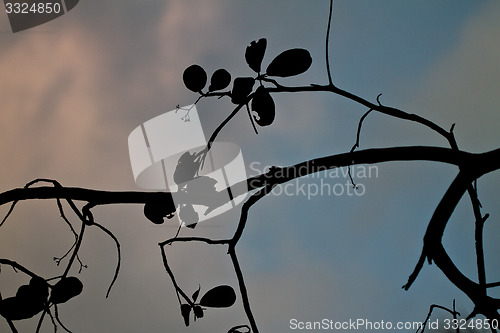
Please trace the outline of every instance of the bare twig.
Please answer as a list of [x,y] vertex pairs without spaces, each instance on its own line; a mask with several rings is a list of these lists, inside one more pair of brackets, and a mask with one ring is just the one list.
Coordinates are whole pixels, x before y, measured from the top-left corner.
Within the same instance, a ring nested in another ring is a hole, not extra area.
[[454,304],[455,306],[455,299],[453,302],[453,310],[451,310],[445,307],[440,305],[432,304],[429,309],[429,311],[425,320],[422,325],[419,329],[417,329],[416,333],[421,332],[419,333],[424,333],[426,325],[430,318],[432,314],[432,311],[436,308],[444,310],[448,312],[454,316],[452,317],[456,318],[457,315],[460,316],[460,313],[456,312],[455,309]]
[[333,82],[331,72],[330,66],[329,51],[329,46],[330,36],[333,11],[334,0],[330,0],[329,11],[329,15],[327,28],[325,46],[326,67],[327,71],[329,85],[333,86]]
[[80,231],[78,240],[74,248],[73,253],[62,276],[62,277],[66,277],[67,276],[72,265],[78,254],[79,249],[82,243],[85,229],[86,228],[86,224],[82,222],[81,229]]
[[255,134],[258,134],[258,131],[254,122],[254,120],[248,105],[248,102],[246,105],[246,109],[251,123],[254,130]]
[[11,329],[12,333],[18,333],[18,332],[15,326],[14,325],[13,321],[9,319],[6,320],[8,324],[10,329]]
[[13,269],[18,270],[26,274],[31,277],[39,277],[39,276],[26,268],[18,263],[14,261],[7,259],[2,259],[4,258],[0,259],[0,265],[3,264],[11,266]]
[[59,317],[58,309],[58,305],[56,304],[54,304],[54,315],[56,320],[59,324],[66,332],[71,333],[71,332],[61,321]]
[[[365,113],[363,115],[360,119],[358,126],[356,137],[356,141],[350,151],[351,153],[354,152],[355,149],[359,147],[360,143],[360,136],[362,125],[364,120],[369,114],[369,113],[373,111],[372,108]],[[349,165],[348,168],[348,175],[352,184],[354,188],[356,188],[356,184],[355,183],[351,173],[351,165]]]
[[98,223],[94,222],[93,225],[97,227],[107,234],[115,243],[117,249],[117,253],[118,259],[117,264],[113,278],[109,286],[106,294],[106,298],[108,298],[110,292],[118,276],[120,268],[121,262],[121,255],[120,244],[118,240],[114,234],[109,230],[102,225]]

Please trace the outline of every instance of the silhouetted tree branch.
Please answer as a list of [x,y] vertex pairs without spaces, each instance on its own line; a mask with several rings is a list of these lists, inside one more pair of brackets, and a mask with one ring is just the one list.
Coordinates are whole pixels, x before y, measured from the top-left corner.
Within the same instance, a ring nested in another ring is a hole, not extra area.
[[[159,243],[163,265],[175,289],[182,316],[187,326],[192,312],[195,319],[203,317],[206,307],[230,307],[237,298],[231,286],[216,286],[199,298],[200,288],[190,296],[179,284],[168,260],[167,245],[196,242],[226,247],[235,272],[242,304],[249,323],[231,328],[229,332],[239,332],[243,329],[257,333],[258,327],[250,306],[249,295],[235,249],[244,232],[251,207],[271,192],[274,187],[311,174],[348,166],[351,183],[355,186],[349,168],[355,165],[384,163],[399,161],[430,161],[457,166],[457,175],[436,207],[425,232],[421,255],[404,288],[408,290],[418,277],[426,260],[430,263],[434,262],[444,275],[474,303],[474,310],[468,315],[467,320],[479,314],[491,320],[499,320],[500,299],[488,296],[487,289],[500,286],[500,282],[490,283],[486,282],[483,236],[484,223],[490,215],[482,213],[476,183],[477,179],[500,168],[500,148],[479,154],[460,150],[453,133],[454,125],[448,130],[421,116],[381,104],[379,94],[373,102],[340,88],[334,84],[329,56],[329,45],[334,1],[330,1],[325,43],[326,74],[328,83],[293,86],[284,86],[277,78],[297,75],[307,71],[312,61],[308,51],[301,49],[286,50],[275,58],[263,72],[261,65],[267,43],[266,39],[252,42],[247,48],[245,58],[250,68],[256,73],[255,77],[239,77],[234,80],[232,90],[224,91],[232,81],[229,72],[220,69],[218,79],[212,81],[208,91],[203,91],[208,77],[201,66],[193,65],[187,68],[183,77],[186,87],[199,95],[195,104],[206,98],[229,98],[236,106],[212,133],[205,148],[193,157],[202,165],[222,129],[243,109],[247,110],[253,127],[257,133],[257,126],[270,126],[274,119],[275,107],[272,97],[276,93],[328,93],[344,97],[368,109],[359,120],[355,143],[349,152],[316,158],[288,166],[274,166],[268,171],[242,181],[237,188],[241,190],[233,196],[245,194],[242,189],[252,194],[242,206],[239,221],[232,237],[222,239],[176,236]],[[17,332],[13,321],[27,319],[41,313],[36,330],[39,331],[46,314],[50,317],[55,331],[58,325],[69,332],[59,319],[58,306],[79,294],[84,286],[76,277],[69,276],[70,269],[78,262],[81,270],[84,266],[78,255],[87,228],[96,227],[112,239],[116,247],[118,259],[116,269],[106,294],[107,298],[119,274],[121,255],[119,241],[110,230],[95,220],[92,210],[98,206],[133,204],[144,206],[144,215],[154,223],[163,223],[165,217],[170,218],[180,211],[179,205],[203,205],[212,210],[227,203],[226,189],[205,193],[188,191],[181,186],[178,192],[108,191],[63,186],[53,179],[36,179],[25,186],[0,193],[0,205],[11,205],[0,226],[4,225],[19,201],[55,199],[62,219],[75,237],[74,245],[60,258],[54,258],[58,266],[68,256],[62,275],[49,278],[42,277],[11,259],[0,259],[0,263],[25,274],[31,278],[29,285],[21,286],[15,296],[0,300],[0,313],[6,320],[12,332]],[[358,150],[363,122],[372,111],[423,126],[443,137],[451,148],[422,146],[396,147]],[[454,263],[444,248],[442,240],[447,225],[460,200],[467,191],[470,199],[475,221],[475,238],[478,282],[462,273]],[[64,210],[62,201],[66,202],[80,224],[80,229],[75,228]],[[448,311],[455,319],[458,314],[453,303],[453,310],[433,304],[423,325],[428,322],[434,307]],[[76,206],[75,201],[83,203],[82,209]],[[194,171],[192,179],[198,175]],[[41,186],[42,182],[51,186]]]

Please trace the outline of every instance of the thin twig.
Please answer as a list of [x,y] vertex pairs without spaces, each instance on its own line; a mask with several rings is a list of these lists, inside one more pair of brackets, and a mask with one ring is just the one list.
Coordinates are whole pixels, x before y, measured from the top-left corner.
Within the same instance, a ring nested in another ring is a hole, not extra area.
[[58,309],[58,305],[56,304],[54,304],[54,315],[56,319],[56,320],[63,329],[69,333],[71,333],[71,332],[62,322],[59,317]]
[[329,85],[333,86],[333,82],[331,72],[330,66],[329,51],[329,45],[330,37],[331,27],[333,12],[333,4],[334,0],[330,0],[329,13],[327,29],[326,35],[325,48],[326,64],[328,79]]
[[[369,113],[373,111],[374,110],[370,109],[367,112],[362,115],[358,124],[357,132],[356,137],[356,141],[350,151],[351,153],[355,151],[355,149],[359,147],[360,145],[360,136],[362,125],[364,120],[369,114]],[[351,165],[349,165],[348,168],[348,175],[352,184],[355,189],[356,185],[352,176],[351,171]]]
[[460,315],[460,313],[456,312],[455,309],[454,304],[455,306],[455,299],[453,302],[453,310],[451,310],[445,307],[440,305],[432,304],[429,309],[429,311],[426,318],[421,327],[417,329],[416,333],[417,333],[420,331],[420,333],[424,333],[426,325],[432,314],[432,310],[433,312],[434,308],[438,308],[446,311],[453,315],[454,318],[456,318],[456,315]]
[[373,109],[369,109],[368,111],[364,113],[360,119],[357,130],[356,139],[355,143],[351,149],[350,152],[354,152],[354,150],[360,146],[360,135],[362,127],[363,122],[368,115],[373,111]]
[[13,320],[7,319],[7,323],[8,323],[10,330],[11,328],[12,333],[18,333],[18,332],[12,321]]
[[251,123],[254,130],[255,134],[259,134],[253,119],[250,109],[248,105],[248,102],[246,105],[247,112]]
[[62,276],[65,277],[67,276],[72,265],[77,256],[78,252],[83,240],[84,233],[86,226],[86,225],[83,221],[81,227],[81,228],[78,240],[76,244],[72,255]]
[[236,252],[234,247],[229,247],[228,253],[231,259],[237,278],[243,305],[246,314],[251,326],[252,332],[257,333],[259,332],[257,326],[256,322],[250,307],[248,295],[242,272],[237,257]]
[[2,259],[4,258],[0,259],[0,265],[3,264],[11,266],[14,270],[18,270],[26,274],[31,277],[39,278],[39,276],[26,268],[18,263],[14,261],[7,259]]
[[93,225],[97,227],[107,234],[108,236],[112,238],[115,243],[117,249],[117,253],[118,259],[117,264],[113,278],[109,286],[106,294],[106,298],[108,298],[110,292],[118,276],[120,268],[121,262],[121,255],[120,244],[118,240],[114,234],[109,230],[102,225],[98,223],[94,222]]
[[40,332],[41,326],[43,322],[46,312],[47,314],[47,309],[44,309],[44,311],[42,311],[40,318],[39,318],[35,332],[38,333]]

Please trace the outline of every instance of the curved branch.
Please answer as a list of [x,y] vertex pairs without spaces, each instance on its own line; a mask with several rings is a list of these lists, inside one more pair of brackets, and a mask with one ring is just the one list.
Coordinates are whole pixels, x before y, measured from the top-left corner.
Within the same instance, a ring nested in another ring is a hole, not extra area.
[[333,86],[333,82],[331,72],[330,66],[329,51],[329,46],[331,27],[333,11],[333,4],[334,0],[330,0],[329,11],[329,15],[327,28],[325,46],[326,66],[329,84],[329,85]]
[[150,201],[159,200],[167,204],[175,205],[170,192],[152,192],[130,191],[105,191],[74,187],[64,187],[58,188],[41,186],[34,188],[18,188],[7,191],[0,194],[0,205],[17,200],[44,199],[68,199],[78,201],[91,202],[95,205],[124,204],[143,204]]
[[[340,167],[362,164],[373,164],[394,161],[432,161],[461,166],[467,165],[479,171],[485,168],[494,169],[498,168],[496,161],[500,159],[500,148],[486,153],[477,154],[445,148],[418,146],[409,146],[407,147],[400,147],[369,149],[333,155],[305,161],[291,166],[278,168],[272,173],[266,173],[251,177],[244,181],[248,186],[248,191],[261,188],[271,183],[279,184],[314,173]],[[144,204],[151,201],[159,201],[171,206],[172,211],[176,211],[171,192],[110,191],[104,191],[73,187],[48,187],[42,186],[34,188],[19,188],[0,193],[0,205],[15,201],[35,199],[61,199],[90,202],[94,205],[123,204]],[[193,196],[201,200],[203,196]]]
[[426,257],[431,263],[433,261],[446,276],[449,280],[470,298],[476,306],[475,313],[481,313],[490,319],[499,317],[497,310],[500,306],[500,300],[489,297],[483,292],[483,286],[467,278],[455,265],[446,252],[442,244],[442,238],[448,222],[454,210],[472,182],[483,175],[500,167],[500,161],[491,161],[483,165],[479,160],[477,165],[473,169],[468,166],[462,166],[461,170],[444,195],[434,212],[427,229],[424,238],[424,244],[421,257],[417,265],[408,282],[404,287],[405,289],[409,288],[416,278],[423,265],[423,262]]
[[31,277],[36,278],[40,277],[39,276],[26,268],[18,263],[14,261],[7,259],[0,258],[0,265],[3,264],[11,266],[11,267],[20,271]]
[[110,230],[106,228],[102,225],[98,223],[94,222],[92,225],[97,227],[100,229],[111,238],[114,242],[117,249],[117,255],[118,259],[113,278],[109,286],[106,294],[106,298],[108,298],[111,290],[113,286],[117,279],[120,270],[121,262],[121,251],[120,244],[117,238]]

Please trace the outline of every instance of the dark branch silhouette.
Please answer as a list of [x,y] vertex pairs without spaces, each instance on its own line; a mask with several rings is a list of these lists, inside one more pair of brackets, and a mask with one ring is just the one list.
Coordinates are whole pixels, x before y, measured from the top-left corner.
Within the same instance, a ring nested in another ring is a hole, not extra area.
[[[82,291],[83,285],[77,277],[69,275],[70,269],[79,264],[79,272],[85,266],[78,256],[87,228],[95,227],[111,238],[117,249],[117,265],[106,294],[108,296],[119,275],[121,259],[120,242],[110,229],[95,221],[92,210],[98,206],[133,204],[143,206],[145,218],[156,224],[164,223],[164,219],[177,215],[186,227],[195,228],[199,218],[192,205],[202,205],[209,212],[223,206],[235,197],[249,192],[250,196],[242,205],[239,220],[233,235],[229,238],[217,239],[198,237],[176,236],[159,243],[163,266],[174,287],[184,323],[189,326],[191,317],[198,319],[203,317],[207,308],[223,308],[232,306],[237,298],[233,287],[226,285],[214,286],[200,297],[201,287],[190,295],[179,283],[168,261],[168,247],[180,243],[199,243],[226,247],[237,279],[239,294],[248,322],[228,329],[228,333],[245,332],[259,332],[256,319],[251,309],[249,293],[245,283],[243,271],[237,256],[236,247],[243,234],[248,221],[250,209],[276,186],[314,173],[348,166],[351,183],[355,186],[351,173],[351,166],[402,161],[430,161],[457,166],[457,175],[443,195],[427,225],[420,257],[404,288],[408,290],[418,277],[425,262],[434,263],[452,283],[474,303],[474,310],[467,316],[466,321],[480,314],[492,321],[499,320],[500,299],[488,296],[488,288],[500,287],[500,283],[486,281],[483,236],[484,224],[490,215],[482,214],[476,181],[484,175],[500,169],[500,148],[482,153],[470,153],[459,149],[453,131],[454,125],[448,130],[421,116],[382,104],[378,95],[375,103],[335,86],[330,64],[329,47],[334,1],[330,1],[325,43],[325,52],[327,84],[311,84],[295,86],[285,86],[279,82],[280,78],[299,75],[309,69],[312,59],[308,51],[300,48],[285,50],[274,58],[263,71],[262,63],[268,40],[264,38],[253,42],[246,48],[245,61],[255,73],[255,77],[235,77],[231,90],[224,91],[231,83],[231,74],[223,68],[215,71],[211,78],[209,87],[204,91],[208,78],[204,69],[198,65],[191,65],[184,71],[183,80],[187,88],[199,95],[195,104],[206,98],[229,98],[235,104],[234,108],[212,133],[205,148],[198,152],[186,152],[180,157],[173,178],[179,188],[178,192],[108,191],[63,186],[53,179],[36,179],[23,187],[0,193],[0,205],[11,205],[0,226],[5,224],[18,202],[38,199],[55,200],[62,219],[75,238],[73,245],[61,258],[54,258],[58,266],[64,263],[63,273],[47,279],[11,259],[0,259],[0,263],[30,277],[30,284],[20,286],[16,295],[0,300],[0,313],[6,320],[12,332],[17,332],[13,321],[28,319],[40,314],[36,331],[38,332],[47,314],[55,330],[59,326],[69,332],[59,319],[58,306],[75,297]],[[219,134],[242,109],[247,110],[253,130],[273,124],[276,109],[273,94],[299,93],[328,93],[347,98],[367,110],[359,120],[354,144],[349,152],[316,158],[288,166],[273,166],[269,171],[248,178],[237,184],[221,190],[215,190],[216,180],[207,176],[202,176],[201,172]],[[423,126],[443,137],[449,147],[409,146],[358,150],[363,123],[372,111]],[[466,192],[469,197],[474,216],[477,274],[477,281],[461,272],[447,253],[442,241],[449,219]],[[433,303],[421,329],[422,333],[435,308],[447,311],[456,321],[458,314],[453,301],[453,310]],[[80,225],[79,229],[74,227],[61,202],[65,201]],[[189,121],[188,109],[183,120]],[[74,201],[80,202],[84,205],[80,209]],[[490,326],[491,331],[496,333],[496,327]]]

